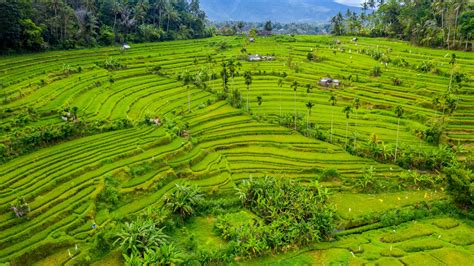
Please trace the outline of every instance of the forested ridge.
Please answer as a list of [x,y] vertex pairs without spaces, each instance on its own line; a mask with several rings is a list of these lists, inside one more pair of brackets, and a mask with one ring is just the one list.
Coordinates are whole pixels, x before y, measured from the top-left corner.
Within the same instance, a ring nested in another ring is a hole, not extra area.
[[409,41],[418,45],[434,47],[442,47],[450,49],[468,49],[473,47],[474,33],[474,2],[466,0],[370,0],[362,3],[362,12],[358,14],[349,10],[345,14],[339,13],[331,19],[332,33],[336,35],[357,35],[375,37],[385,37],[398,38]]
[[67,49],[127,42],[146,42],[206,37],[212,35],[205,25],[205,13],[200,9],[199,0],[133,0],[129,1],[121,0],[64,0],[32,1],[22,0],[20,1],[0,1],[0,53],[6,53],[14,51],[37,51],[50,48]]

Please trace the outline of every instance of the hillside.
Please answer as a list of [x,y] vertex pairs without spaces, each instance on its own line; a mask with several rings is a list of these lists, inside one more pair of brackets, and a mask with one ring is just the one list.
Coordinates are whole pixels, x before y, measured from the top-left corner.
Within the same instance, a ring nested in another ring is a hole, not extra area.
[[[471,80],[459,81],[450,95],[446,95],[452,68],[448,51],[417,47],[404,42],[385,39],[341,37],[337,46],[333,36],[257,37],[255,42],[233,36],[156,43],[130,44],[130,50],[115,46],[0,57],[2,80],[0,118],[0,262],[16,265],[91,265],[142,265],[145,258],[151,263],[228,264],[232,263],[257,265],[273,263],[300,265],[323,262],[363,264],[414,264],[425,262],[466,265],[474,261],[472,221],[459,213],[450,200],[443,170],[457,165],[455,158],[472,156],[474,139],[474,85]],[[257,208],[266,198],[250,201],[245,185],[268,176],[287,181],[312,197],[279,201],[271,196],[268,206],[282,204],[285,210],[280,213]],[[317,222],[271,220],[292,211],[307,211],[317,205],[329,215]],[[474,77],[474,53],[457,52],[455,71]],[[435,145],[432,122],[442,122],[446,126],[439,142],[446,144],[464,144],[464,150]],[[340,87],[317,85],[322,77],[340,79]],[[317,228],[309,237],[305,227],[329,223],[327,231]],[[456,97],[455,106],[432,103],[438,95],[440,102]],[[268,55],[267,60],[249,61],[248,54]],[[296,244],[287,239],[299,239],[300,233],[310,241]],[[156,244],[150,248],[142,240],[152,239]],[[180,194],[184,195],[184,202],[173,202]],[[297,208],[285,209],[290,202]]]

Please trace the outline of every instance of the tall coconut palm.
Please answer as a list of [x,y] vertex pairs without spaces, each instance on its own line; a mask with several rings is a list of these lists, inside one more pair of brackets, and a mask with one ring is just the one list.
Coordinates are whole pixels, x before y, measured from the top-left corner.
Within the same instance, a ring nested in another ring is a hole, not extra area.
[[262,96],[257,96],[257,101],[259,108],[259,114],[260,112],[260,106],[262,105],[263,101],[263,100]]
[[291,86],[293,88],[294,92],[294,128],[296,131],[297,127],[297,119],[296,102],[296,93],[299,85],[300,84],[296,81],[295,80]]
[[361,104],[360,100],[357,96],[353,101],[352,106],[355,110],[355,132],[354,147],[356,147],[357,141],[357,127],[358,111],[359,107],[360,109]]
[[247,71],[244,73],[245,83],[247,87],[247,112],[249,112],[249,94],[250,86],[252,83],[252,77],[250,72],[248,71]]
[[342,111],[343,111],[344,114],[345,112],[346,118],[346,148],[348,144],[348,131],[349,123],[350,113],[352,113],[352,106],[348,105],[349,106],[345,106]]
[[306,106],[308,109],[307,125],[307,129],[309,129],[309,122],[312,110],[312,109],[314,106],[314,105],[310,100],[307,104],[306,102]]
[[282,89],[283,83],[283,79],[279,79],[278,82],[278,86],[280,89],[280,121],[282,117],[282,93],[283,87]]
[[223,92],[226,93],[228,92],[227,83],[228,83],[228,79],[227,64],[228,63],[224,62],[221,64],[222,68],[221,75],[223,82]]
[[330,136],[330,141],[332,144],[333,136],[333,124],[334,108],[335,104],[336,106],[337,100],[337,99],[335,95],[333,94],[330,95],[329,101],[332,107],[331,114],[331,119]]
[[400,120],[403,115],[404,111],[403,107],[400,105],[398,105],[395,109],[395,114],[397,117],[398,118],[397,127],[396,144],[394,158],[394,162],[396,162],[397,158],[398,147],[399,139],[399,132]]
[[117,0],[114,0],[112,6],[112,10],[114,14],[113,30],[115,35],[117,34],[116,29],[117,22],[117,18],[123,11],[124,7],[121,1]]

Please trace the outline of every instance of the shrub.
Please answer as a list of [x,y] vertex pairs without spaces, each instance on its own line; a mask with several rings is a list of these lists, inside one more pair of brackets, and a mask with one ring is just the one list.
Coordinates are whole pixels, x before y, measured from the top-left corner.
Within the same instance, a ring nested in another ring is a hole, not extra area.
[[267,177],[259,180],[245,180],[236,191],[243,205],[259,216],[262,220],[253,220],[236,226],[232,225],[225,217],[218,222],[218,229],[227,238],[239,243],[236,252],[241,255],[251,257],[263,254],[270,250],[285,250],[291,245],[304,245],[323,239],[329,239],[334,231],[335,223],[334,211],[328,202],[328,190],[317,186],[305,186],[290,180]]
[[330,169],[324,169],[321,174],[321,181],[327,181],[332,180],[336,178],[340,177],[340,173],[336,170],[338,169],[328,168]]
[[201,204],[202,200],[202,192],[198,187],[194,185],[186,184],[182,185],[176,184],[176,188],[172,193],[165,196],[165,206],[172,212],[178,214],[183,218],[187,217],[192,216],[196,208]]
[[108,177],[105,177],[104,185],[104,189],[100,192],[97,198],[97,200],[99,207],[108,207],[115,208],[118,204],[120,200],[120,194],[118,190],[118,188],[120,184],[117,180],[110,176],[106,176]]
[[375,169],[372,165],[371,167],[364,170],[364,173],[361,178],[359,178],[356,182],[356,187],[358,187],[361,191],[366,193],[373,192],[378,192],[382,188],[382,184],[380,180],[375,175]]
[[382,72],[380,66],[374,66],[371,71],[370,74],[370,75],[374,77],[378,77],[381,76]]

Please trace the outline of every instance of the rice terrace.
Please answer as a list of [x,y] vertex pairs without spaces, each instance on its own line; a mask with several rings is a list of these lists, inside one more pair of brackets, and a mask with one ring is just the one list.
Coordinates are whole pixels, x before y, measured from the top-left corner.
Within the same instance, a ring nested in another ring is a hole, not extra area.
[[332,35],[266,34],[271,28],[267,22],[263,31],[237,26],[231,35],[225,25],[199,38],[170,38],[174,24],[159,16],[161,38],[104,45],[82,43],[74,47],[13,52],[14,48],[0,57],[0,265],[408,265],[474,265],[474,174],[474,56],[469,39],[446,46],[420,45],[405,39],[337,31],[338,24],[332,20]]

